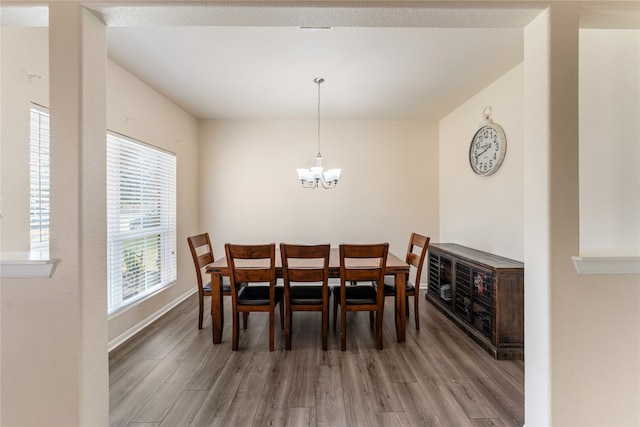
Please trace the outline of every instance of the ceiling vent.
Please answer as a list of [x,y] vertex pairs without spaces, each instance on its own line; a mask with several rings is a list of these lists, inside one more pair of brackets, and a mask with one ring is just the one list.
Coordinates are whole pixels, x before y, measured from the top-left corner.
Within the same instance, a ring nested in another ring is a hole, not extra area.
[[333,28],[329,26],[301,26],[300,29],[303,30],[308,30],[312,31],[317,30],[332,30]]

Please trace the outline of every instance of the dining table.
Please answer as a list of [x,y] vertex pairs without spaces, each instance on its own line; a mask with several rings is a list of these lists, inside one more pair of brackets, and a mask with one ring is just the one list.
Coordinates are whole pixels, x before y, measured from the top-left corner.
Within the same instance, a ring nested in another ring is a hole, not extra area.
[[[389,252],[387,258],[385,269],[385,276],[395,276],[395,321],[397,340],[399,342],[405,341],[406,319],[406,299],[405,294],[406,282],[408,278],[410,267],[404,260]],[[224,323],[222,285],[222,278],[229,275],[226,257],[222,257],[207,265],[205,270],[211,277],[211,311],[213,344],[221,343]],[[329,264],[329,278],[340,278],[340,257],[338,248],[331,248]],[[276,278],[282,278],[282,264],[279,251],[276,251]],[[360,267],[355,260],[349,260],[351,266]],[[362,260],[363,266],[367,266],[367,260]]]

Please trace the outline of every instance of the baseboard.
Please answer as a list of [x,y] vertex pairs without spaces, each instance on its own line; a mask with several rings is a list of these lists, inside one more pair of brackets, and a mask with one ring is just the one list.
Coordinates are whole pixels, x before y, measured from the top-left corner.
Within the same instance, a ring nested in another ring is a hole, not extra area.
[[171,303],[157,311],[132,327],[119,336],[108,342],[108,353],[114,350],[131,338],[146,327],[178,305],[198,291],[197,289],[193,289],[180,296]]

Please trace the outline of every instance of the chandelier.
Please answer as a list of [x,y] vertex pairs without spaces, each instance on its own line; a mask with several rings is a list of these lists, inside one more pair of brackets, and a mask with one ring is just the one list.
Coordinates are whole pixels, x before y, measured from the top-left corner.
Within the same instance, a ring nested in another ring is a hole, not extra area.
[[334,188],[340,178],[341,173],[341,169],[330,169],[325,172],[322,163],[322,157],[320,149],[320,86],[324,81],[322,77],[318,77],[313,80],[318,86],[318,95],[317,134],[318,138],[317,142],[318,148],[315,166],[310,168],[298,168],[297,171],[298,177],[303,187],[313,189],[321,186],[326,189]]

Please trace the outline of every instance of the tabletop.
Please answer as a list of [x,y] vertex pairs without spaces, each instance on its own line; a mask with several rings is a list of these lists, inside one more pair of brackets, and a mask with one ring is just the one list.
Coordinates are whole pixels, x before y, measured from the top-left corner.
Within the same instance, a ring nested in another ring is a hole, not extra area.
[[[409,272],[409,266],[404,260],[389,252],[385,269],[387,274],[395,274],[401,272]],[[228,275],[228,267],[226,257],[223,257],[206,266],[206,273],[220,273],[223,275]],[[340,260],[339,253],[339,248],[331,248],[329,264],[330,276],[335,277],[339,277]],[[246,266],[265,267],[267,261],[257,260],[236,260],[237,266]],[[317,266],[318,260],[291,260],[289,264],[293,267],[299,267],[306,266],[313,267]],[[362,266],[368,265],[375,266],[376,260],[363,259],[356,262],[355,260],[346,260],[347,264]],[[276,250],[276,271],[281,274],[282,264],[279,250]]]

